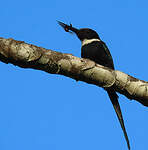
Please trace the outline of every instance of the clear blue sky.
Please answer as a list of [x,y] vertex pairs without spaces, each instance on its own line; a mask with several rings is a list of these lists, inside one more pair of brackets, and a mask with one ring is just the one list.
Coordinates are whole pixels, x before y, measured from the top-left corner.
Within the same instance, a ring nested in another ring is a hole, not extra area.
[[[123,134],[112,106],[105,91],[98,87],[81,82],[77,82],[69,78],[62,76],[49,74],[44,72],[31,69],[23,69],[10,64],[0,63],[1,74],[0,85],[0,150],[110,150],[127,150],[127,146]],[[7,0],[1,1],[0,8],[0,37],[8,38],[12,38],[46,48],[56,50],[65,53],[70,53],[76,56],[80,57],[80,50],[81,44],[75,35],[69,34],[63,31],[61,27],[57,25],[56,19],[67,23],[72,23],[74,27],[81,28],[88,27],[96,30],[108,46],[113,56],[116,69],[120,70],[137,78],[148,81],[147,57],[148,49],[148,0],[101,0],[81,1],[77,0],[73,1],[65,0],[21,0]],[[120,95],[120,102],[127,130],[131,145],[131,150],[148,150],[148,109],[135,101],[129,101],[124,95]]]

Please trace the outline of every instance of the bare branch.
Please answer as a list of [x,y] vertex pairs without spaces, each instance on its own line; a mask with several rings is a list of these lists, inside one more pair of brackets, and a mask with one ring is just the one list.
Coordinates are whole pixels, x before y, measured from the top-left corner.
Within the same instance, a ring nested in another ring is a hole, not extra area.
[[148,82],[137,79],[131,76],[119,71],[115,71],[103,66],[99,65],[94,62],[87,59],[84,59],[76,57],[70,54],[65,54],[58,52],[46,49],[29,44],[24,43],[26,42],[21,41],[17,41],[12,39],[8,39],[0,38],[0,61],[4,62],[5,63],[11,63],[15,65],[19,66],[23,68],[31,68],[45,71],[49,73],[63,75],[74,79],[78,81],[78,80],[86,82],[90,84],[93,84],[101,87],[106,88],[113,86],[117,92],[118,92],[124,95],[130,99],[134,99],[146,106],[148,106]]

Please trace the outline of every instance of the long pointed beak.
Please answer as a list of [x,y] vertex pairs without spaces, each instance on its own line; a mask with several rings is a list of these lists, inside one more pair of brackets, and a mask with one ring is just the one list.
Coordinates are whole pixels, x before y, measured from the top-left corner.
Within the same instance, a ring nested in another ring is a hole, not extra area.
[[64,22],[57,21],[60,26],[67,32],[69,32],[69,30],[72,31],[77,34],[79,30],[73,27],[72,28],[72,24],[68,25],[63,23]]
[[64,22],[57,21],[59,25],[65,29],[67,27],[68,29],[69,26],[68,25],[63,23]]

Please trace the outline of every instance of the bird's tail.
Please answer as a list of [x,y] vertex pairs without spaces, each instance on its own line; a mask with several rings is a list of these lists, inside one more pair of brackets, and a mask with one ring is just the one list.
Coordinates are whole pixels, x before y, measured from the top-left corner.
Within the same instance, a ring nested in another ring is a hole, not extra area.
[[114,89],[113,88],[109,88],[108,90],[107,88],[107,92],[111,101],[115,111],[117,115],[119,121],[124,134],[127,144],[129,150],[130,150],[130,145],[129,141],[125,127],[124,122],[122,115],[122,114],[118,100],[118,96]]
[[57,21],[59,25],[63,27],[66,32],[69,32],[69,30],[72,31],[77,34],[79,30],[79,29],[72,27],[72,24],[68,25],[63,23],[64,22]]

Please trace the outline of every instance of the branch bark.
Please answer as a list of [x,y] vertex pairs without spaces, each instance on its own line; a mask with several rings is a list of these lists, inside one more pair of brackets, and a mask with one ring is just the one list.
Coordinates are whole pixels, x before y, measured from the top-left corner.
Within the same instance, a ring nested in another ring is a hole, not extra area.
[[31,68],[41,70],[50,73],[63,75],[74,79],[78,81],[82,81],[99,86],[106,89],[107,88],[112,86],[116,91],[126,96],[127,98],[136,100],[145,106],[148,106],[148,82],[141,80],[135,78],[122,72],[116,70],[112,70],[106,67],[99,65],[92,61],[88,59],[84,59],[76,57],[70,54],[65,54],[35,46],[31,44],[28,44],[22,41],[17,41],[11,38],[10,39],[0,38],[0,61],[4,62],[5,63],[11,63],[15,65],[19,66],[23,68]]

